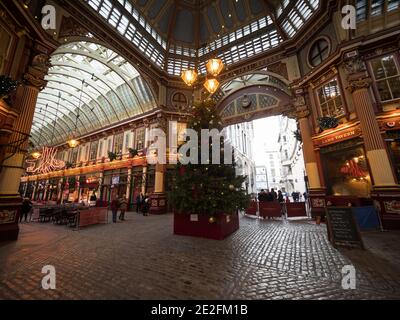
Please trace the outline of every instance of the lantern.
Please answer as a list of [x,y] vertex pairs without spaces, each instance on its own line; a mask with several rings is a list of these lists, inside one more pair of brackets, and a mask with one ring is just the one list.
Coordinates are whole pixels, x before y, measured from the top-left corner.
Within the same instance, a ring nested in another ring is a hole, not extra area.
[[37,159],[39,159],[41,157],[41,153],[38,151],[36,151],[31,154],[32,158]]
[[219,86],[219,84],[218,80],[213,78],[214,79],[207,79],[205,83],[204,82],[204,86],[210,94],[212,94],[216,92]]
[[191,86],[196,82],[198,75],[195,70],[185,70],[184,72],[183,70],[181,77],[185,83],[189,86]]
[[79,145],[79,141],[73,138],[71,138],[71,139],[67,141],[67,143],[70,148],[74,148],[78,146]]
[[224,67],[224,65],[221,59],[211,59],[207,62],[206,66],[208,73],[212,75],[213,77],[217,77],[223,69]]

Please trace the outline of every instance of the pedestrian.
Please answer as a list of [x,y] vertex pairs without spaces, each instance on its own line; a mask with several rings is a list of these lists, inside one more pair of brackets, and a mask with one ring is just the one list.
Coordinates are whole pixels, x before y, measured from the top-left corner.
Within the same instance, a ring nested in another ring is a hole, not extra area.
[[272,188],[270,193],[272,197],[272,201],[276,201],[278,196],[274,189]]
[[142,208],[143,216],[148,216],[148,212],[150,207],[150,200],[147,194],[146,194],[143,199],[142,204]]
[[138,193],[138,195],[136,197],[136,212],[139,213],[140,213],[141,209],[141,207],[143,199],[143,195],[142,193]]
[[113,195],[112,200],[110,206],[112,213],[112,217],[113,223],[117,223],[117,217],[118,207],[119,205],[118,200],[116,195]]
[[33,206],[32,203],[29,198],[25,198],[23,201],[21,209],[20,222],[22,222],[23,215],[25,219],[25,222],[27,222],[27,218],[28,214],[32,209]]
[[128,203],[126,197],[125,193],[119,201],[119,207],[120,211],[119,220],[124,221],[125,219],[125,213],[127,209]]
[[282,204],[283,202],[284,204],[284,198],[281,190],[278,190],[278,196],[277,198],[278,202]]

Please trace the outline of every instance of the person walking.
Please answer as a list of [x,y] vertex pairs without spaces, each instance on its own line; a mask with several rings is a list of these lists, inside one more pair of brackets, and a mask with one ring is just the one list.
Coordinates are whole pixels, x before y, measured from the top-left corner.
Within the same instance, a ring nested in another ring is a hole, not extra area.
[[136,197],[136,212],[139,214],[140,213],[143,199],[143,195],[142,193],[138,193],[138,195]]
[[278,190],[278,194],[277,198],[278,202],[282,204],[283,202],[284,204],[284,198],[281,190]]
[[150,207],[150,199],[147,194],[146,194],[143,199],[142,204],[142,208],[143,216],[148,216],[148,212]]
[[29,198],[25,198],[23,201],[22,205],[21,210],[20,220],[18,221],[22,222],[22,221],[23,216],[26,223],[27,221],[28,213],[31,211],[33,206],[32,203]]
[[112,217],[113,223],[117,223],[117,215],[119,204],[118,200],[116,195],[113,195],[113,197],[110,206],[112,213]]
[[125,213],[127,209],[128,203],[125,193],[119,201],[119,206],[120,212],[119,219],[120,221],[124,221],[125,219]]

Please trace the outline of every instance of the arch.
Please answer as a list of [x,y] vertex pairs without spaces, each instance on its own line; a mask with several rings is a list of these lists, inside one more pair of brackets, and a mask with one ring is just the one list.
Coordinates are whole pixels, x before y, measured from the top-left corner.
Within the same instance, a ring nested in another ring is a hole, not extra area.
[[[57,142],[65,141],[68,137],[68,132],[74,132],[76,123],[81,124],[75,129],[81,136],[104,126],[128,119],[139,114],[147,112],[157,107],[155,97],[152,90],[135,67],[126,59],[113,50],[95,40],[76,41],[63,44],[51,54],[51,66],[46,77],[47,85],[39,94],[34,119],[39,120],[31,130],[32,141],[36,141],[43,145],[47,141],[39,141],[38,137],[41,131],[52,132],[49,128],[55,124],[57,132]],[[48,102],[52,111],[48,118],[38,114],[38,110]],[[63,93],[58,106],[58,92]],[[78,110],[81,116],[77,118]]]
[[[242,88],[229,95],[217,105],[217,109],[225,125],[229,125],[254,120],[268,116],[280,115],[290,111],[292,103],[291,102],[291,96],[280,90],[270,86],[251,85]],[[245,98],[250,105],[247,107],[242,106]]]

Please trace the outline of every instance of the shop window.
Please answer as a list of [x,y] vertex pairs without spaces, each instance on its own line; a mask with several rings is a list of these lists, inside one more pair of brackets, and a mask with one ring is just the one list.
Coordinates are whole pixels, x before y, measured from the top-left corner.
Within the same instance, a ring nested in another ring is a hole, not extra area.
[[345,111],[341,95],[338,84],[338,80],[335,78],[318,89],[317,93],[318,95],[321,113],[325,117],[339,117],[344,115]]
[[126,132],[125,139],[125,144],[124,153],[127,153],[129,151],[131,140],[130,141],[131,135],[131,134],[129,131],[127,134]]
[[137,150],[140,150],[144,148],[145,133],[145,129],[143,126],[142,128],[138,128],[136,131],[136,135],[135,144]]
[[348,196],[369,197],[371,186],[370,175],[361,139],[355,139],[333,145],[325,148],[321,148],[321,157],[328,193],[329,194],[337,196]]
[[330,45],[326,38],[321,38],[317,40],[316,40],[312,46],[309,52],[309,61],[310,65],[314,67],[319,65],[329,56],[330,50]]
[[114,147],[113,152],[117,153],[118,154],[122,153],[123,143],[123,133],[115,135],[114,143]]
[[90,156],[89,160],[92,161],[96,160],[97,158],[97,151],[99,142],[97,141],[95,141],[91,143],[90,148],[90,153],[89,158]]
[[400,69],[398,64],[394,55],[389,55],[375,59],[370,62],[373,73],[374,80],[375,86],[378,91],[382,102],[396,99],[400,99]]
[[71,158],[70,162],[74,164],[75,163],[77,162],[78,156],[78,149],[80,148],[75,148],[73,149],[72,150],[71,154]]
[[396,130],[398,131],[392,131],[387,133],[387,138],[386,140],[388,144],[388,149],[391,156],[392,164],[394,167],[394,171],[396,175],[398,183],[400,180],[400,130]]

